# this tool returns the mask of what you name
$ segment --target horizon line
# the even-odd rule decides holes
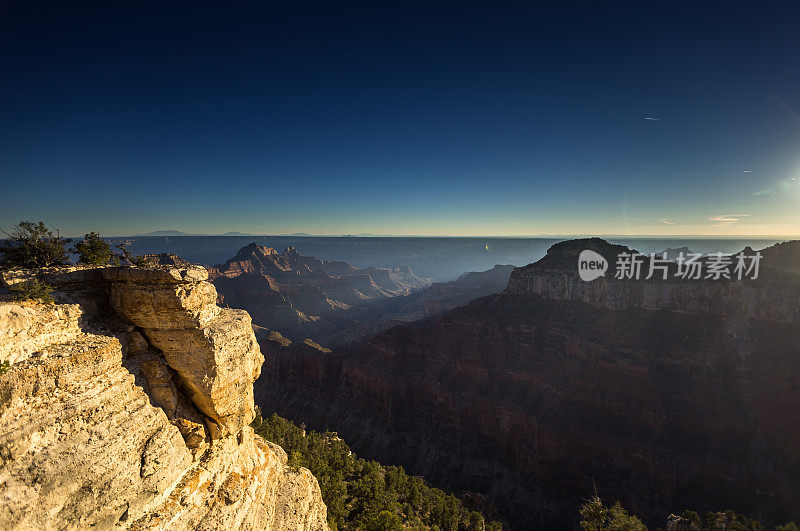
[[[796,240],[800,239],[800,235],[774,235],[752,234],[741,235],[719,234],[671,234],[667,235],[649,234],[600,234],[596,233],[554,234],[506,235],[479,234],[467,235],[438,234],[434,235],[420,234],[375,234],[369,233],[351,234],[347,233],[335,234],[286,233],[276,234],[266,234],[244,233],[237,234],[223,233],[218,234],[202,233],[182,233],[180,234],[142,234],[102,236],[106,238],[164,238],[179,237],[237,237],[241,238],[252,237],[256,238],[271,237],[287,237],[304,238],[309,237],[332,238],[482,238],[505,239],[554,239],[563,238],[578,239],[585,238],[624,239],[638,238],[649,239],[731,239]],[[84,235],[70,235],[65,238],[80,238]]]

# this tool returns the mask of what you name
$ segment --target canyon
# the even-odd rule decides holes
[[[221,265],[208,268],[210,279],[219,292],[219,304],[246,308],[251,315],[259,338],[275,331],[288,340],[301,341],[309,340],[332,348],[362,344],[376,334],[395,325],[406,324],[445,312],[480,296],[497,293],[503,290],[514,267],[510,265],[497,265],[488,271],[464,273],[453,281],[431,283],[430,279],[419,278],[407,266],[357,268],[346,262],[323,260],[302,255],[292,246],[279,253],[274,249],[252,243],[238,250],[235,256]],[[158,255],[162,261],[166,255]]]
[[[283,449],[256,436],[249,424],[254,418],[253,383],[260,374],[263,358],[246,311],[216,306],[217,294],[204,267],[186,265],[163,265],[150,268],[72,266],[30,271],[6,271],[2,273],[3,288],[12,288],[35,278],[54,287],[54,303],[14,300],[6,289],[0,290],[0,359],[9,364],[0,371],[0,527],[4,529],[269,529],[328,530],[326,511],[317,481],[308,470],[290,467]]]
[[[194,266],[172,254],[150,255],[151,268],[76,266],[2,272],[2,286],[10,288],[36,278],[54,287],[55,304],[15,301],[0,289],[0,359],[10,364],[0,377],[0,526],[13,529],[71,527],[152,529],[193,528],[328,529],[326,510],[318,483],[308,470],[291,467],[283,449],[253,434],[254,405],[320,431],[335,431],[360,455],[401,466],[443,488],[465,494],[464,502],[507,521],[512,529],[573,528],[580,503],[596,492],[608,503],[617,500],[651,524],[662,525],[670,514],[731,508],[770,524],[800,518],[800,393],[796,383],[800,374],[800,242],[787,242],[764,249],[759,279],[742,281],[618,280],[610,274],[587,283],[577,277],[579,251],[590,248],[611,262],[628,248],[595,238],[555,243],[543,258],[522,268],[504,265],[431,284],[404,267],[364,268],[250,244],[219,267]]]
[[[402,466],[452,490],[481,492],[515,528],[569,528],[576,523],[576,508],[596,491],[604,500],[617,500],[650,523],[662,526],[668,514],[731,508],[770,524],[800,517],[800,336],[797,324],[800,299],[800,243],[788,242],[764,249],[760,279],[739,281],[625,281],[606,277],[583,283],[576,274],[579,251],[593,249],[610,260],[629,249],[596,238],[556,243],[540,261],[513,270],[503,293],[481,297],[455,309],[387,329],[359,345],[334,349],[269,334],[258,339],[267,361],[255,387],[255,400],[262,408],[318,429],[336,430],[359,454]]]

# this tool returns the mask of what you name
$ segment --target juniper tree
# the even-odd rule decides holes
[[[20,221],[10,232],[2,231],[7,235],[7,240],[0,248],[0,252],[3,256],[0,266],[4,268],[26,268],[31,269],[66,264],[69,260],[64,246],[71,241],[61,237],[58,230],[53,231],[45,226],[43,222]]]
[[[72,251],[79,255],[79,262],[83,264],[100,265],[106,265],[114,259],[114,254],[106,241],[96,232],[91,232],[86,234],[83,240],[76,243]]]

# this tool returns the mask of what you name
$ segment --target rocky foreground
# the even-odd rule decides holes
[[[306,469],[289,469],[284,450],[255,436],[249,425],[254,416],[253,383],[259,376],[263,360],[247,312],[216,306],[217,294],[204,268],[167,266],[151,269],[119,267],[57,269],[39,272],[39,278],[56,287],[56,304],[11,301],[9,295],[0,295],[0,360],[11,364],[0,376],[0,528],[5,529],[284,529],[327,530],[326,511],[316,479]],[[30,279],[32,273],[16,271],[2,276],[5,287]]]
[[[573,527],[578,505],[596,490],[604,500],[617,500],[649,522],[661,526],[671,512],[733,509],[770,524],[800,518],[800,333],[798,313],[800,306],[800,243],[776,245],[764,252],[762,278],[756,281],[714,281],[636,282],[601,278],[589,283],[577,279],[577,254],[588,245],[603,255],[620,251],[599,239],[556,244],[540,262],[513,271],[506,292],[478,299],[431,322],[388,329],[357,350],[334,352],[280,340],[261,341],[270,365],[256,384],[256,401],[264,408],[320,429],[336,430],[360,454],[405,466],[408,471],[455,490],[482,491],[517,529]]]

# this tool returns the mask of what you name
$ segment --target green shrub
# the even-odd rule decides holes
[[[79,263],[93,265],[107,265],[115,259],[114,254],[108,244],[98,233],[92,232],[86,234],[83,240],[76,243],[72,251],[79,255]]]
[[[54,302],[52,295],[53,287],[40,281],[36,278],[25,282],[22,282],[11,287],[11,290],[14,294],[15,300],[19,301],[30,300],[39,300],[43,302]]]
[[[764,531],[768,528],[759,522],[748,518],[731,510],[723,511],[715,511],[707,512],[704,517],[694,511],[686,510],[680,516],[680,520],[676,527],[676,531],[711,531],[723,529],[734,531]],[[797,531],[797,527],[791,522],[783,526],[776,526],[775,531]]]
[[[10,362],[7,360],[3,360],[5,361],[0,362],[0,375],[4,374],[8,371],[10,367]]]
[[[596,495],[581,506],[580,511],[581,520],[580,524],[583,529],[591,531],[608,530],[647,530],[646,526],[636,517],[628,514],[618,501],[610,508],[605,507]],[[725,511],[708,512],[703,518],[695,511],[688,510],[683,512],[677,522],[673,524],[676,531],[713,531],[725,529],[732,531],[765,531],[767,528],[757,521],[748,518],[731,510]],[[775,531],[800,531],[794,523],[790,522],[782,526],[776,526]]]
[[[580,513],[581,518],[580,527],[587,531],[621,531],[625,530],[638,531],[646,531],[647,527],[636,517],[629,514],[618,501],[610,508],[605,507],[599,497],[595,495],[580,507]]]
[[[400,516],[390,511],[383,510],[366,525],[366,531],[403,531],[403,522]]]
[[[1,265],[5,268],[25,268],[30,269],[67,264],[69,259],[63,246],[71,240],[62,238],[57,230],[54,232],[49,229],[40,221],[36,223],[28,221],[22,221],[6,234],[9,240],[0,249],[3,255]]]
[[[705,516],[705,520],[698,528],[705,530],[728,529],[732,531],[762,531],[766,529],[760,522],[748,518],[731,510],[726,511],[708,512]],[[691,512],[685,513],[692,514]]]

